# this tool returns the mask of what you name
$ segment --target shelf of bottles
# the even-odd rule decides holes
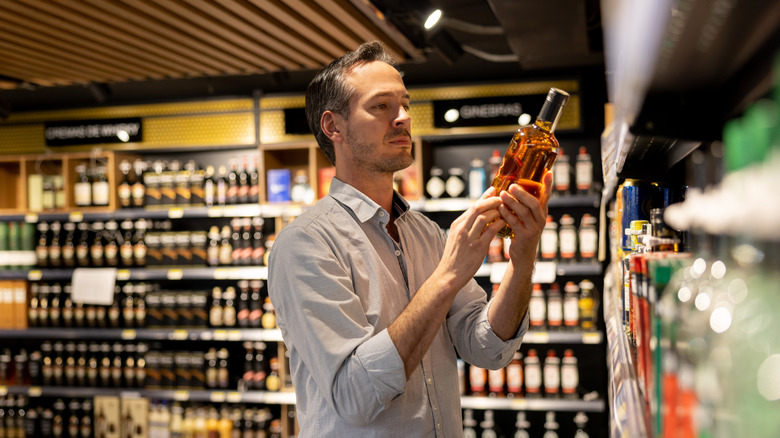
[[[193,390],[185,389],[169,390],[75,387],[25,386],[0,386],[0,396],[11,395],[23,395],[31,397],[69,397],[84,398],[102,396],[118,396],[122,398],[135,398],[142,397],[150,399],[201,402],[226,403],[248,403],[294,405],[296,400],[294,392],[283,392],[249,391],[245,392],[214,390]]]
[[[576,412],[580,411],[589,412],[604,412],[605,406],[604,400],[597,399],[593,400],[582,400],[518,398],[513,399],[485,397],[463,396],[461,399],[461,405],[463,409],[493,410],[544,411],[552,410],[557,411]]]

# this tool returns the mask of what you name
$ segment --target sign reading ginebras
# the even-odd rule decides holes
[[[434,116],[434,127],[439,128],[470,127],[521,125],[530,124],[533,120],[533,116],[539,112],[547,94],[532,94],[534,95],[510,96],[502,96],[452,100],[438,100],[433,102]]]
[[[120,119],[81,120],[51,122],[45,122],[45,140],[47,146],[65,146],[89,144],[142,142],[142,118],[122,118]]]

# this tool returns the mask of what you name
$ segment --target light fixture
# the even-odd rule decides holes
[[[439,22],[442,16],[442,12],[440,9],[436,9],[429,14],[426,19],[424,23],[424,27],[426,30],[430,30],[434,28]]]

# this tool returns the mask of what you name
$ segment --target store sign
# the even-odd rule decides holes
[[[137,142],[142,142],[142,118],[122,118],[120,119],[83,120],[51,122],[45,122],[45,140],[47,146],[63,146],[91,144]]]
[[[439,128],[470,127],[521,125],[529,124],[540,110],[547,94],[533,94],[518,96],[504,96],[451,100],[441,100],[433,101],[434,115],[434,127]]]

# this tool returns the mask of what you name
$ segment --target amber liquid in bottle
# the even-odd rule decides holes
[[[545,173],[551,169],[558,155],[559,149],[559,144],[553,133],[563,109],[569,97],[565,91],[555,88],[551,88],[543,106],[534,124],[521,127],[514,135],[507,149],[498,172],[491,185],[499,192],[507,190],[511,184],[518,184],[534,196],[540,197],[542,193],[542,179]],[[515,236],[507,224],[497,235],[502,238]]]

